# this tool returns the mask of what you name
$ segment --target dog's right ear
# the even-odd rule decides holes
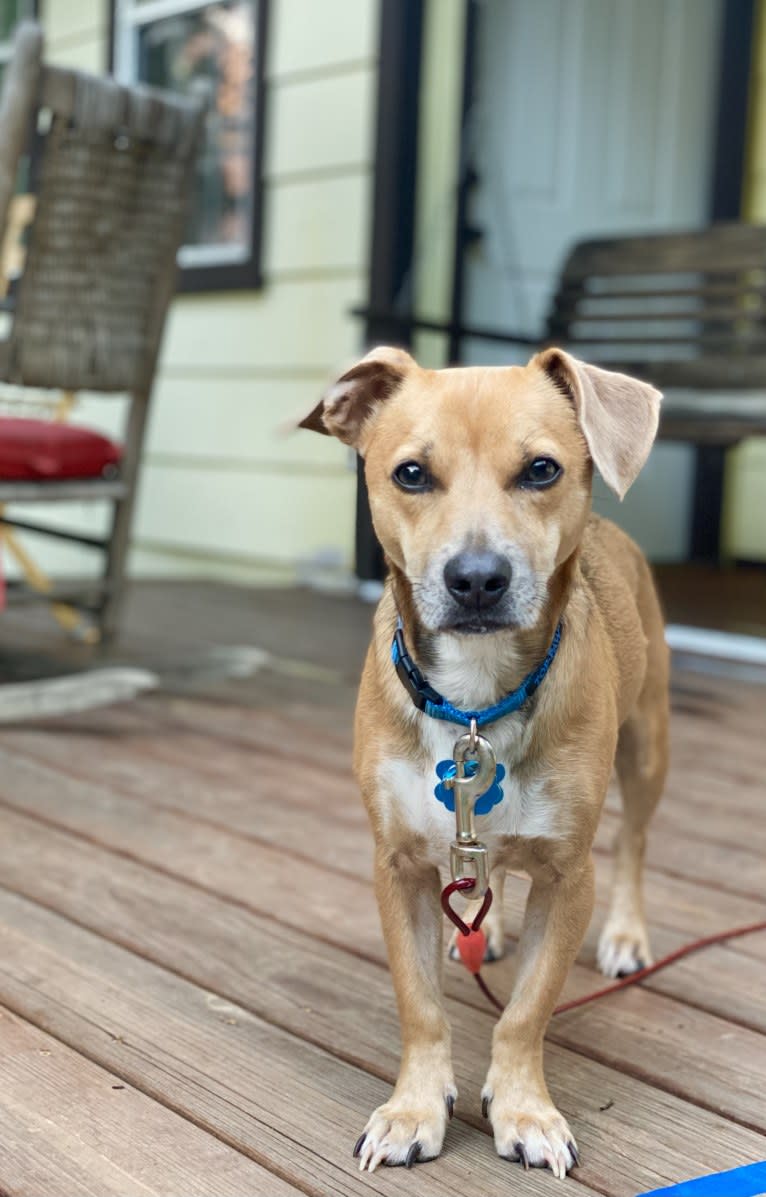
[[[345,443],[359,450],[362,439],[362,431],[379,403],[389,397],[398,387],[415,364],[411,356],[401,349],[380,346],[369,353],[328,388],[315,408],[300,422],[299,426],[328,435],[333,435]]]

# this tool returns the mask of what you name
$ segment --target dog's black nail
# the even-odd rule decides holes
[[[529,1157],[528,1156],[524,1144],[520,1141],[515,1144],[515,1150],[526,1171],[528,1171],[530,1167]]]
[[[353,1158],[357,1158],[360,1154],[364,1144],[366,1137],[366,1132],[360,1136],[355,1145],[353,1151]]]
[[[569,1140],[567,1144],[568,1149],[572,1157],[574,1162],[574,1166],[579,1166],[580,1160],[579,1153],[575,1144],[572,1140]]]
[[[482,1115],[486,1120],[489,1116],[489,1108],[491,1101],[491,1097],[484,1096],[482,1099]]]
[[[642,960],[638,959],[636,962],[634,967],[620,970],[617,974],[617,979],[624,979],[642,971],[646,966]]]
[[[445,1099],[448,1114],[448,1118],[451,1120],[453,1117],[455,1103],[455,1099],[453,1095],[448,1095]]]
[[[421,1144],[416,1140],[409,1148],[405,1162],[406,1169],[410,1169],[418,1161],[421,1151]]]

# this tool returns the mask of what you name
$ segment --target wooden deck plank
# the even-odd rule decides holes
[[[119,729],[125,755],[115,767],[120,772],[112,784],[126,786],[131,794],[146,790],[147,760],[159,755],[164,762],[149,792],[152,799],[179,810],[190,810],[233,833],[257,834],[260,824],[255,794],[272,790],[292,806],[315,806],[313,794],[317,771],[300,760],[291,760],[289,769],[274,755],[199,733],[179,731],[173,722],[149,725],[145,715],[137,715],[134,706],[127,711],[103,713],[108,722],[96,724],[98,738],[109,735],[110,743]],[[650,830],[648,862],[656,870],[699,883],[701,879],[736,895],[761,897],[766,894],[766,881],[762,854],[743,843],[723,849],[712,828],[713,839],[704,839],[704,821],[693,811],[683,824],[683,841],[670,833],[673,825],[666,820],[661,806]],[[77,762],[92,756],[92,742],[59,731],[45,736],[28,731],[0,734],[0,746],[83,777],[93,776],[87,765],[78,771]],[[339,772],[322,805],[365,827],[366,821],[355,783],[347,772]],[[612,808],[605,810],[596,840],[596,851],[607,853],[620,819]],[[173,761],[195,771],[197,787],[189,785],[188,774],[172,774]],[[227,779],[234,782],[233,790],[220,784]],[[209,715],[215,709],[204,703]]]
[[[726,762],[730,749],[735,752],[733,764],[765,751],[760,736],[766,711],[766,690],[762,687],[699,674],[674,675],[671,679],[671,713],[674,750],[680,750],[689,739],[701,744],[707,759],[714,755]],[[233,694],[228,701],[208,701],[201,695],[190,698],[146,695],[141,708],[152,711],[161,722],[172,721],[176,729],[184,726],[204,736],[210,734],[246,748],[259,744],[260,736],[254,734],[254,716],[259,728],[263,726],[278,753],[281,743],[293,742],[301,760],[326,741],[332,749],[344,746],[350,751],[352,740],[352,721],[340,710],[333,726],[329,731],[324,720],[320,723],[307,705],[294,715],[264,703],[251,707],[237,703]],[[333,687],[327,687],[327,704],[333,706]],[[306,728],[315,732],[306,743]]]
[[[326,732],[289,722],[275,742],[274,718],[263,712],[232,711],[213,704],[173,702],[171,707],[177,716],[159,719],[157,699],[149,695],[126,716],[121,710],[103,714],[110,721],[100,729],[105,734],[122,729],[125,744],[161,762],[160,769],[177,766],[195,770],[198,777],[214,776],[241,788],[243,779],[249,779],[250,792],[255,785],[285,789],[291,801],[311,805],[318,767],[330,770],[334,785],[323,790],[323,805],[336,810],[359,805],[358,790],[350,772],[350,744],[347,737],[330,743]],[[698,814],[712,816],[725,804],[724,816],[734,810],[743,815],[760,812],[762,801],[761,779],[766,769],[766,750],[752,745],[753,733],[747,734],[749,769],[734,772],[735,788],[732,794],[733,766],[728,762],[711,769],[709,743],[704,754],[696,744],[681,756],[684,720],[673,719],[674,769],[656,818],[662,820],[665,807],[672,811],[674,821],[682,820],[681,829],[699,840],[706,832]],[[720,847],[720,825],[711,821],[708,833]],[[613,788],[607,806],[616,811],[620,799]],[[29,752],[35,756],[35,738],[31,734],[25,742]],[[43,749],[57,755],[55,742]],[[738,745],[730,745],[731,752],[739,759]],[[766,699],[759,723],[766,718]],[[745,853],[747,840],[736,846]],[[722,752],[717,759],[729,760]],[[124,758],[118,768],[125,769]]]
[[[387,1092],[385,1084],[263,1022],[239,1005],[218,997],[22,899],[0,892],[3,933],[0,990],[3,1000],[32,1009],[35,1017],[62,1039],[82,1044],[89,1054],[166,1102],[172,1102],[200,1123],[253,1150],[276,1149],[266,1132],[289,1128],[299,1146],[318,1151],[331,1191],[362,1192],[369,1188],[367,1177],[357,1187],[347,1148],[365,1112]],[[592,1190],[625,1195],[698,1172],[760,1158],[766,1148],[764,1137],[567,1050],[551,1046],[548,1058],[554,1093],[573,1122],[584,1152],[584,1165],[563,1189],[583,1196]],[[467,1022],[453,1002],[451,1011],[457,1026],[455,1053],[461,1095],[457,1110],[471,1125],[452,1124],[444,1159],[416,1173],[417,1193],[472,1191],[480,1173],[482,1193],[504,1193],[520,1176],[494,1157],[486,1125],[479,1116],[479,1084],[475,1058],[487,1056],[493,1019],[486,1011]],[[328,973],[317,974],[317,955],[303,962],[303,1002],[313,1001],[309,1020],[295,999],[273,995],[268,1007],[303,1027],[314,1020],[323,1024],[334,1002],[347,1011],[345,1042],[349,1050],[375,1050],[377,1076],[391,1081],[396,1067],[396,1021],[382,971],[364,966],[353,993],[347,993],[348,970],[341,968],[328,986]],[[543,1192],[551,1179],[536,1175],[524,1178],[524,1192]],[[396,1180],[384,1171],[374,1177],[375,1190],[399,1191]],[[272,993],[272,977],[266,972],[260,990]]]
[[[202,780],[196,791],[177,777],[163,776],[164,785],[158,786],[153,771],[146,768],[146,751],[134,755],[143,762],[139,769],[128,756],[135,784],[127,787],[136,796],[141,779],[153,803],[168,803],[170,810],[149,808],[136,820],[132,800],[121,800],[112,789],[73,784],[72,780],[5,753],[5,784],[0,791],[21,796],[20,805],[56,822],[187,876],[230,897],[257,906],[257,888],[253,884],[254,850],[258,848],[262,893],[274,884],[286,888],[280,916],[302,926],[312,909],[328,921],[330,933],[352,941],[365,951],[365,935],[358,923],[360,892],[336,873],[331,880],[303,861],[299,872],[284,869],[284,847],[302,839],[308,821],[313,845],[324,861],[333,863],[333,852],[362,878],[370,875],[371,842],[365,816],[356,802],[339,824],[327,811],[313,819],[281,796],[265,813],[247,783],[232,793],[240,819],[281,846],[271,849],[241,840],[227,832],[214,832],[187,817],[201,808],[206,817],[210,807],[225,806],[227,796]],[[649,871],[649,910],[657,950],[665,951],[696,935],[762,917],[762,904],[710,893],[706,887],[656,875]],[[676,979],[696,976],[695,999],[718,1011],[731,1010],[731,987],[728,976],[701,959],[691,961],[682,973],[670,972],[650,983],[661,991],[683,996]],[[736,1016],[752,1025],[761,1025],[765,1006],[759,998],[762,990],[749,985],[735,992]],[[735,952],[765,958],[766,942],[753,939],[735,943]],[[511,919],[511,928],[519,923],[521,898]],[[592,932],[584,953],[592,959]],[[308,888],[318,897],[303,902]],[[601,859],[602,876],[609,865]],[[748,1003],[757,1009],[748,1015]],[[294,911],[290,899],[298,900]]]
[[[766,898],[766,884],[763,855],[744,844],[722,846],[719,841],[696,834],[695,825],[699,827],[699,821],[675,836],[658,813],[650,828],[648,839],[647,861],[652,870],[744,897]],[[620,823],[620,816],[614,810],[605,809],[602,814],[594,845],[595,853],[605,855],[609,854]]]
[[[122,1077],[97,1065],[9,1011],[0,1008],[0,1055],[4,1080],[0,1088],[0,1189],[13,1197],[61,1197],[66,1194],[100,1197],[176,1197],[180,1192],[193,1197],[249,1197],[258,1192],[288,1197],[299,1190],[124,1082]]]
[[[91,776],[87,766],[94,741],[86,733],[112,741],[119,734],[124,755],[112,766],[119,771],[112,784],[126,784],[131,792],[146,788],[147,759],[159,758],[162,762],[152,794],[164,791],[163,803],[187,810],[187,793],[193,789],[193,809],[230,830],[251,834],[259,828],[254,792],[273,790],[286,802],[313,810],[316,764],[307,764],[307,754],[322,752],[322,767],[336,766],[333,788],[323,796],[323,806],[366,826],[356,786],[348,771],[348,753],[345,747],[331,747],[325,738],[314,740],[309,732],[300,737],[294,726],[287,735],[297,740],[296,754],[287,766],[280,753],[259,746],[260,737],[254,733],[263,716],[246,713],[251,743],[242,743],[239,721],[225,718],[223,740],[212,735],[208,723],[216,725],[222,710],[211,704],[172,701],[174,708],[180,705],[185,721],[159,716],[160,708],[154,699],[131,707],[66,721],[66,735],[59,724],[48,735],[22,730],[0,736],[0,745],[77,773],[77,761],[85,762],[80,775]],[[662,803],[650,830],[648,861],[653,869],[699,883],[700,879],[737,895],[763,897],[766,892],[762,853],[748,846],[749,839],[733,845],[730,834],[724,851],[720,839],[721,823],[731,802],[727,792],[726,803],[716,823],[681,804],[678,813],[673,793]],[[618,826],[616,792],[609,800],[596,837],[596,852],[606,853]],[[190,786],[188,773],[173,776],[172,767],[179,762],[196,776],[197,788]],[[206,781],[214,787],[214,800],[205,803]],[[223,781],[234,783],[234,791],[221,786]],[[344,769],[337,770],[338,752]],[[756,801],[760,803],[760,787],[756,787]]]
[[[261,910],[257,897],[278,885],[283,891],[280,917],[302,928],[311,908],[327,922],[327,934],[342,943],[347,935],[362,950],[369,950],[369,914],[364,927],[354,925],[362,914],[363,892],[345,872],[367,882],[371,874],[371,837],[357,801],[347,819],[327,810],[310,815],[293,807],[283,795],[275,802],[259,800],[258,787],[241,786],[233,792],[240,818],[263,838],[256,843],[189,817],[225,801],[226,788],[219,792],[203,781],[196,791],[180,777],[163,774],[163,787],[157,785],[155,772],[146,765],[146,748],[140,755],[141,767],[131,763],[132,784],[123,785],[133,797],[124,798],[113,788],[73,781],[71,777],[0,747],[3,766],[0,796],[11,805],[196,881],[201,885]],[[647,907],[658,950],[665,952],[694,937],[763,918],[766,903],[648,870]],[[302,845],[307,823],[310,831],[311,851],[322,867],[304,861],[285,878],[285,845]],[[583,957],[593,959],[595,930],[603,917],[609,871],[607,858],[597,860],[600,885],[597,914]],[[728,978],[716,972],[706,988],[710,1002],[720,990],[719,1013],[728,1011],[731,999]],[[734,941],[732,951],[762,959],[766,956],[766,936]],[[518,930],[526,890],[511,885],[510,931]],[[651,985],[664,992],[679,993],[675,973],[653,979]],[[689,963],[692,975],[705,976],[709,962],[701,959]],[[135,807],[140,787],[149,794],[139,819]],[[345,876],[328,875],[323,865],[336,866],[341,861]],[[763,1004],[756,1001],[751,1026],[763,1017]],[[260,887],[252,881],[256,866],[262,872]],[[318,897],[306,901],[307,888]],[[704,985],[697,985],[698,997],[706,991]],[[376,919],[374,941],[379,944]]]
[[[126,792],[149,794],[156,800],[182,807],[191,792],[197,812],[249,834],[260,821],[253,793],[279,792],[281,803],[307,809],[304,817],[308,838],[313,839],[318,814],[313,796],[318,766],[310,758],[315,754],[326,768],[334,761],[334,785],[323,790],[322,806],[364,825],[365,820],[349,770],[349,753],[307,729],[289,727],[282,739],[271,736],[272,718],[262,731],[263,712],[247,713],[250,743],[243,746],[220,740],[193,724],[193,734],[179,730],[176,719],[150,722],[142,710],[103,712],[96,721],[67,721],[66,731],[42,737],[33,732],[7,733],[5,742],[89,778],[99,773],[102,780]],[[649,860],[680,876],[695,877],[696,851],[684,851],[685,841],[704,844],[705,857],[698,875],[739,892],[763,896],[761,860],[766,850],[766,823],[755,817],[762,803],[760,780],[766,765],[750,768],[748,784],[733,784],[724,774],[712,783],[707,774],[711,755],[708,744],[706,753],[695,749],[684,768],[674,768],[665,797],[652,824]],[[109,737],[109,753],[93,753],[93,734]],[[286,816],[274,833],[281,844],[294,824]],[[202,704],[204,719],[215,720],[218,710],[213,704]],[[733,747],[717,755],[738,760],[742,754]],[[608,812],[617,808],[618,799],[614,791],[607,803]],[[677,718],[673,725],[675,753],[680,733]],[[751,734],[749,756],[760,751]],[[597,842],[601,849],[609,833],[606,826]],[[157,699],[149,701],[147,710],[157,712]],[[286,745],[287,757],[280,757],[280,744]],[[661,845],[661,859],[654,854],[655,845]],[[731,877],[741,878],[738,887],[727,879]],[[190,704],[183,704],[186,720]],[[714,872],[702,872],[703,863]]]
[[[0,877],[28,899],[0,889],[0,999],[84,1055],[147,1093],[142,1099],[203,1137],[207,1130],[255,1168],[261,1161],[310,1194],[410,1191],[431,1193],[483,1191],[551,1189],[547,1176],[526,1177],[496,1160],[477,1106],[494,1017],[469,976],[448,964],[447,988],[461,1098],[442,1161],[416,1172],[359,1177],[346,1152],[369,1108],[385,1094],[396,1069],[397,1021],[369,879],[371,838],[349,769],[352,686],[370,613],[358,611],[307,595],[259,602],[217,588],[214,620],[227,613],[227,637],[262,642],[285,656],[243,684],[225,680],[186,698],[181,637],[197,652],[211,621],[210,594],[186,587],[182,613],[159,587],[156,619],[136,625],[144,665],[159,652],[178,695],[156,694],[135,705],[0,733]],[[547,1047],[552,1089],[581,1141],[586,1162],[563,1192],[626,1194],[766,1156],[762,1103],[766,1009],[766,936],[685,960],[649,983],[553,1021]],[[673,679],[673,767],[650,847],[649,902],[655,951],[764,908],[762,776],[766,768],[766,690],[686,673]],[[604,983],[592,967],[597,929],[592,927],[566,993],[581,994]],[[613,793],[598,837],[599,919],[603,905],[607,841],[617,823]],[[513,955],[486,972],[499,995],[509,992]],[[518,928],[525,884],[512,882],[508,899],[511,932]],[[317,607],[333,633],[333,652],[317,651]],[[69,1164],[50,1146],[62,1176]],[[302,610],[300,644],[292,633]]]
[[[352,1026],[358,1027],[358,1008],[352,1001],[339,1006],[337,974],[353,976],[355,992],[364,962],[328,944],[318,944],[310,915],[304,932],[276,927],[271,917],[253,913],[186,884],[4,809],[0,814],[0,868],[8,887],[63,913],[103,935],[241,1003],[243,990],[255,1012],[282,1023],[287,1011],[313,1005],[311,993],[322,992],[319,980],[332,961],[336,978],[325,1030],[335,1038],[321,1043],[343,1052]],[[614,1022],[614,1008],[605,1003],[586,1008],[572,1025],[573,1014],[551,1023],[550,1040],[593,1055],[604,1062],[628,1069],[688,1100],[710,1105],[712,1083],[717,1110],[745,1125],[766,1128],[766,1114],[760,1094],[760,1080],[766,1073],[766,1037],[648,990],[632,990],[609,1000],[620,1003],[619,1037],[604,1035],[602,1008]],[[450,991],[475,994],[469,979],[457,970],[450,973]],[[647,1037],[663,1044],[663,1056],[647,1052]],[[375,975],[388,983],[381,952]],[[279,994],[275,1010],[267,1011],[260,1003],[274,999],[274,989]],[[705,1044],[705,1053],[690,1051],[690,1044]],[[575,983],[584,984],[575,968]],[[245,944],[253,955],[242,955]]]
[[[332,734],[309,719],[303,722],[272,711],[231,708],[202,700],[162,699],[148,695],[138,704],[68,719],[66,728],[72,735],[121,737],[124,743],[147,734],[161,752],[164,745],[173,754],[174,744],[182,746],[188,763],[196,762],[204,769],[216,760],[226,769],[226,757],[221,760],[220,747],[224,745],[234,761],[242,751],[251,757],[252,765],[266,758],[316,768],[317,763],[347,777],[350,769],[351,727],[347,718],[340,719]],[[704,796],[712,787],[715,797],[727,797],[729,807],[756,809],[759,780],[766,765],[766,746],[759,735],[766,715],[766,695],[756,690],[756,697],[745,708],[727,713],[738,722],[729,726],[718,708],[711,717],[716,737],[711,745],[711,727],[696,716],[673,711],[671,770],[668,791],[677,790],[684,803],[699,801],[698,786]],[[51,722],[47,728],[53,741],[62,725]],[[36,734],[21,729],[21,741]]]
[[[82,1050],[161,1102],[173,1106],[243,1150],[267,1157],[314,1194],[400,1193],[402,1174],[383,1169],[371,1177],[361,1177],[350,1150],[369,1109],[386,1098],[388,1083],[253,1015],[245,1008],[179,978],[52,915],[0,893],[4,922],[0,987],[8,1003],[27,1010],[65,1042],[75,1042]],[[447,1194],[462,1197],[480,1167],[483,1192],[492,1197],[506,1197],[510,1166],[495,1155],[485,1127],[477,1117],[475,1127],[457,1120],[450,1129],[449,1149],[439,1163],[417,1173],[417,1192],[429,1197]],[[757,1151],[757,1141],[721,1121],[716,1124],[733,1151]],[[538,1173],[528,1179],[527,1192],[545,1194],[547,1178]],[[580,1197],[595,1193],[585,1182],[572,1179],[566,1189]],[[270,1197],[271,1187],[255,1189]]]

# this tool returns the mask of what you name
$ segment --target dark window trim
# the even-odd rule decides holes
[[[452,365],[460,362],[463,338],[467,335],[463,319],[466,255],[480,234],[469,222],[468,214],[471,190],[479,180],[475,167],[469,156],[471,147],[468,136],[468,118],[474,99],[474,81],[477,45],[479,14],[477,0],[466,0],[462,97],[461,102],[460,150],[461,173],[458,181],[455,238],[455,251],[453,263],[448,360]]]
[[[756,0],[726,0],[723,7],[723,21],[713,173],[711,192],[711,216],[714,221],[740,220],[742,213],[743,186],[747,152],[747,126],[752,65],[752,52],[756,18]]]
[[[750,89],[752,78],[752,51],[756,17],[756,0],[724,0],[718,98],[710,208],[711,221],[741,220],[742,214],[744,176],[747,153],[747,126]],[[726,450],[723,446],[696,446],[689,552],[692,560],[714,562],[720,561]]]
[[[266,89],[265,72],[270,0],[256,0],[255,44],[256,50],[254,66],[255,86],[255,120],[254,124],[251,184],[251,203],[250,255],[245,262],[186,266],[179,263],[177,290],[183,293],[198,293],[260,289],[264,286],[263,257],[263,231],[264,179],[263,174]],[[108,0],[108,72],[114,72],[114,46],[116,30],[115,0]]]
[[[378,78],[372,229],[369,271],[368,312],[396,312],[393,320],[371,315],[366,318],[365,339],[367,345],[390,342],[405,346],[411,344],[410,330],[401,326],[400,319],[412,314],[412,298],[407,286],[414,250],[418,124],[424,5],[423,0],[382,0],[380,15]],[[361,580],[380,580],[384,571],[383,555],[373,530],[362,464],[359,460],[356,521],[356,573]]]

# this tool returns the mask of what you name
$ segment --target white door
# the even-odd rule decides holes
[[[477,100],[470,118],[469,135],[479,176],[470,214],[485,236],[467,255],[464,323],[536,334],[541,330],[562,262],[573,243],[588,237],[702,226],[709,216],[722,0],[481,0],[476,68]],[[655,560],[681,559],[687,554],[694,454],[686,445],[658,444],[644,473],[621,507],[597,484],[596,507],[628,528]],[[464,345],[464,358],[471,363],[523,360],[527,353],[475,340]]]

